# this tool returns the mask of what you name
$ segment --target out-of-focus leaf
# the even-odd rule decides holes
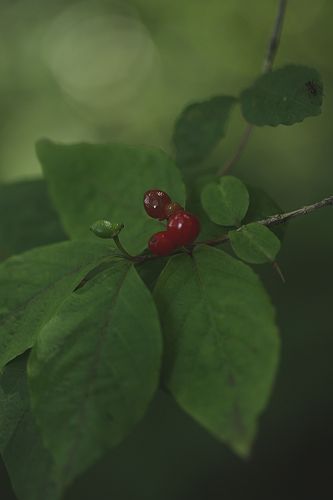
[[[48,195],[45,181],[41,180],[34,180],[0,185],[0,261],[14,254],[28,250],[32,248],[61,241],[67,239],[60,222],[58,216],[51,203]]]
[[[13,488],[19,500],[57,500],[61,498],[61,486],[57,482],[53,462],[50,454],[43,445],[41,435],[31,411],[26,371],[27,353],[8,363],[0,377],[0,451],[10,477]]]
[[[265,74],[259,77],[252,86],[242,92],[241,97],[241,105],[244,118],[250,123],[259,126],[267,125],[276,126],[280,124],[289,125],[302,121],[306,118],[312,116],[320,115],[323,96],[323,85],[318,71],[312,68],[298,65],[289,65]]]
[[[176,122],[173,135],[173,142],[175,147],[177,160],[181,166],[184,165],[201,161],[207,156],[217,144],[221,138],[225,136],[227,124],[231,110],[237,101],[236,98],[229,96],[216,96],[205,101],[193,103],[187,106],[181,113]]]

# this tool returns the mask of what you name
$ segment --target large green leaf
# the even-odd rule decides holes
[[[154,295],[160,314],[165,341],[164,383],[183,409],[215,435],[227,443],[240,455],[247,455],[254,436],[257,418],[266,405],[277,365],[279,345],[273,309],[266,293],[258,277],[248,266],[217,249],[202,247],[194,251],[193,256],[181,255],[172,258],[162,273],[155,289]]]
[[[173,137],[173,141],[176,151],[177,161],[182,165],[199,162],[207,156],[225,134],[230,112],[237,100],[236,98],[229,96],[216,96],[205,101],[193,103],[187,106],[182,112],[176,122]]]
[[[158,277],[162,271],[168,260],[168,256],[164,257],[160,257],[156,259],[148,260],[147,262],[139,263],[136,267],[137,272],[149,290],[152,291],[156,284]]]
[[[217,182],[210,183],[205,186],[201,194],[201,199],[202,205],[207,214],[214,223],[226,226],[239,226],[246,214],[249,204],[249,194],[245,185],[241,180],[233,176],[224,176]]]
[[[132,265],[127,262],[120,261],[90,281],[67,300],[52,319],[43,329],[34,348],[28,365],[33,409],[41,426],[46,445],[50,449],[59,469],[61,482],[66,484],[98,459],[108,448],[116,445],[123,439],[143,415],[158,385],[162,342],[158,315],[150,293],[145,286]]]
[[[323,94],[323,87],[319,73],[315,69],[296,65],[289,65],[273,71],[259,77],[251,87],[243,91],[241,95],[241,104],[244,117],[248,122],[258,126],[267,125],[275,126],[280,124],[289,125],[302,121],[306,118],[312,116],[316,116],[321,113],[321,109]]]
[[[112,255],[112,250],[106,245],[99,242],[65,242],[35,249],[20,255],[9,258],[0,265],[0,370],[6,363],[32,346],[40,328],[48,321],[68,294],[77,286],[85,275],[105,257]]]
[[[229,235],[231,246],[238,257],[247,262],[254,264],[261,264],[267,262],[273,262],[280,249],[281,244],[278,238],[270,229],[259,223],[251,223],[236,231],[230,231]]]
[[[0,377],[0,451],[10,477],[13,488],[19,500],[58,500],[61,495],[61,489],[56,482],[51,455],[44,447],[39,430],[30,409],[30,401],[27,382],[26,368],[27,356],[26,354],[17,358],[7,365]]]
[[[37,246],[58,242],[67,239],[56,213],[50,202],[46,187],[45,181],[41,180],[34,180],[1,185],[0,186],[0,261],[11,255],[25,251]]]
[[[147,216],[143,207],[143,195],[146,190],[156,188],[166,191],[173,200],[183,204],[185,192],[180,173],[173,161],[161,150],[152,148],[128,146],[120,144],[107,144],[101,145],[86,144],[62,145],[43,140],[37,144],[37,153],[43,167],[53,202],[60,213],[65,229],[72,238],[82,238],[89,237],[89,226],[98,219],[105,219],[126,224],[121,236],[122,240],[131,252],[140,252],[145,248],[151,235],[159,229],[160,224]]]

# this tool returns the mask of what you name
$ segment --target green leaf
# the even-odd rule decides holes
[[[230,243],[234,251],[238,257],[247,262],[254,264],[259,264],[267,262],[273,262],[280,249],[281,244],[277,236],[272,231],[262,224],[256,223],[251,223],[238,230],[229,232]]]
[[[61,307],[57,313],[43,329],[33,350],[28,367],[33,409],[40,424],[46,445],[50,450],[60,471],[59,476],[62,483],[67,484],[96,461],[111,447],[120,443],[143,415],[158,385],[162,342],[158,315],[151,295],[137,274],[132,264],[119,260],[108,270],[100,274],[72,295]]]
[[[148,260],[147,262],[141,263],[136,266],[136,269],[139,275],[149,290],[152,291],[156,284],[158,278],[161,273],[167,262],[169,257],[158,257],[160,258]]]
[[[238,226],[245,216],[249,205],[249,195],[245,184],[237,178],[232,176],[225,176],[220,178],[219,182],[210,183],[205,186],[202,192],[201,197],[202,205],[207,214],[214,223],[226,226]]]
[[[280,124],[289,125],[302,121],[306,118],[312,116],[316,116],[321,113],[321,109],[323,94],[323,87],[320,75],[315,69],[296,65],[289,65],[260,76],[251,87],[242,92],[241,97],[241,106],[244,117],[249,123],[260,126],[267,125],[276,126]]]
[[[199,218],[201,227],[200,235],[200,239],[203,240],[213,239],[221,236],[224,230],[221,226],[212,222],[203,208],[201,201],[201,192],[206,184],[213,181],[216,182],[216,176],[213,174],[205,174],[207,175],[192,176],[188,184],[187,182],[187,192],[186,209],[197,216]]]
[[[14,360],[5,367],[4,371],[0,376],[0,451],[10,477],[13,488],[19,500],[57,500],[61,498],[60,485],[56,483],[51,455],[45,448],[30,408],[30,401],[27,382],[26,368],[27,356],[23,355]]]
[[[208,247],[202,247],[194,251],[193,256],[181,255],[172,258],[162,273],[155,289],[154,295],[160,314],[165,342],[164,383],[182,408],[217,437],[224,441],[242,457],[248,453],[255,433],[256,419],[267,403],[277,365],[279,345],[273,309],[266,293],[258,277],[248,266],[219,250]]]
[[[104,258],[112,255],[110,248],[99,241],[94,242],[65,242],[35,249],[20,255],[11,257],[0,265],[0,370],[8,362],[32,346],[40,329],[51,317],[65,298],[80,282],[86,274]]]
[[[46,187],[45,181],[39,180],[0,185],[0,211],[1,215],[0,226],[0,260],[3,260],[11,255],[25,251],[38,246],[49,244],[65,240],[66,236],[61,226],[60,222],[56,213],[50,202]]]
[[[276,214],[283,213],[283,211],[273,198],[264,191],[262,189],[248,185],[247,186],[250,198],[250,202],[248,210],[246,216],[243,221],[244,224],[247,224],[251,222],[255,222]],[[285,234],[287,224],[280,224],[282,225],[273,226],[272,230],[277,237],[282,240]]]
[[[236,98],[229,96],[216,96],[208,100],[191,104],[185,108],[176,121],[173,137],[173,141],[176,151],[177,160],[180,165],[184,165],[201,161],[207,156],[218,143],[221,138],[225,136],[227,123],[229,118],[230,112],[237,100]]]
[[[122,241],[131,253],[140,252],[147,246],[147,242],[152,234],[160,229],[161,224],[147,216],[143,206],[143,194],[147,189],[156,188],[166,191],[174,201],[184,204],[185,190],[179,170],[173,161],[161,150],[152,148],[128,146],[120,144],[84,144],[62,145],[43,140],[37,143],[37,153],[49,186],[51,197],[60,215],[67,233],[74,238],[94,237],[88,229],[99,218],[126,224],[121,236]]]

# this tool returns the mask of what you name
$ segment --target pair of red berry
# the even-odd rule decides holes
[[[198,218],[194,215],[184,210],[184,208],[177,203],[172,201],[168,194],[160,190],[148,190],[144,195],[144,207],[148,215],[153,218],[161,220],[167,219],[167,229],[154,234],[149,241],[148,246],[151,252],[155,255],[164,256],[168,255],[177,248],[192,244],[197,237],[200,231],[200,224]]]

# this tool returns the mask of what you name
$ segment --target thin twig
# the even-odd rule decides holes
[[[272,34],[269,42],[266,56],[264,61],[262,70],[263,74],[269,72],[272,68],[279,46],[280,42],[283,25],[287,4],[287,0],[279,0],[278,12],[276,17],[274,26]]]
[[[280,214],[276,214],[261,220],[255,221],[258,223],[269,227],[285,223],[291,219],[299,217],[313,212],[324,207],[331,206],[333,205],[333,195],[318,202],[311,204],[290,212]],[[225,234],[218,238],[197,242],[190,247],[189,250],[193,250],[196,246],[201,245],[216,246],[227,243],[229,240],[229,234]],[[134,257],[137,263],[142,263],[148,260],[154,259],[159,257],[149,254]],[[183,253],[182,249],[171,254],[174,255]],[[237,231],[241,231],[246,225],[238,227]]]
[[[268,73],[271,70],[279,47],[282,30],[287,4],[287,0],[279,0],[278,10],[273,29],[269,42],[266,55],[263,63],[262,74]],[[225,163],[218,172],[217,176],[222,176],[227,174],[233,166],[237,163],[246,147],[254,128],[254,125],[248,124],[245,129],[241,137],[238,145],[233,155]]]
[[[274,215],[262,220],[258,221],[259,223],[269,227],[275,225],[281,224],[286,222],[291,219],[294,218],[305,215],[319,209],[333,204],[333,195],[320,201],[310,205],[305,206],[301,208],[287,213]]]
[[[220,176],[226,175],[231,169],[239,160],[241,156],[247,145],[254,128],[254,125],[248,124],[245,129],[242,135],[238,145],[233,155],[224,163],[223,167],[219,170],[217,175]]]

